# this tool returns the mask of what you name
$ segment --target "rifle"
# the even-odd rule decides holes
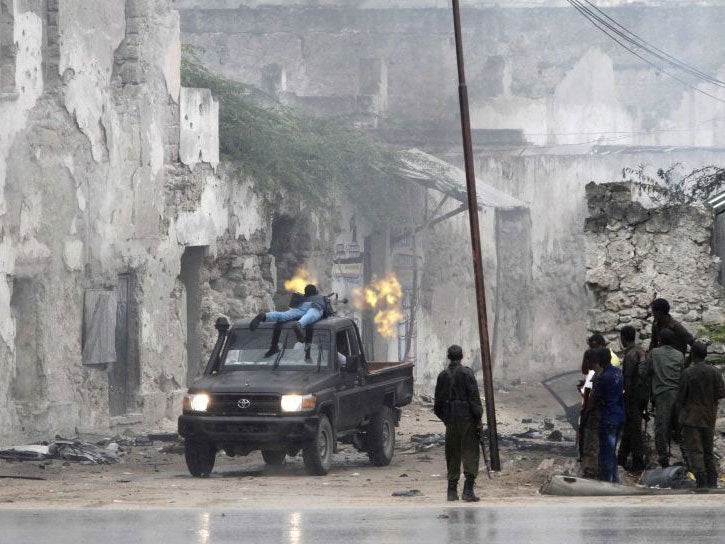
[[[480,428],[477,432],[478,441],[480,445],[486,471],[488,478],[490,479],[492,478],[490,469],[490,465],[488,459],[486,451],[486,446],[482,428],[481,430]]]

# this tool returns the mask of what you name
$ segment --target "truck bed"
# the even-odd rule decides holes
[[[367,371],[368,375],[378,375],[387,371],[400,368],[412,368],[414,364],[410,363],[401,362],[367,362]]]
[[[364,384],[359,388],[367,398],[366,404],[370,406],[378,406],[384,404],[384,399],[390,395],[394,397],[396,406],[403,406],[408,404],[412,401],[413,391],[413,364],[398,362],[366,362],[366,376]]]

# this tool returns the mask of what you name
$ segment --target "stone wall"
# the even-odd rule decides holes
[[[586,187],[589,215],[586,221],[586,282],[594,297],[595,305],[588,313],[590,332],[602,333],[611,340],[616,340],[620,329],[626,325],[635,326],[644,340],[651,335],[651,322],[649,304],[656,298],[661,297],[670,301],[673,316],[680,321],[697,337],[703,324],[718,324],[725,321],[725,292],[717,280],[721,260],[712,254],[711,245],[713,221],[713,211],[702,204],[665,206],[648,209],[638,200],[632,185],[624,183],[591,183]]]

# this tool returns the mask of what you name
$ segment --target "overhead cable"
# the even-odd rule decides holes
[[[596,16],[578,0],[567,0],[569,4],[575,8],[597,28],[603,32],[611,39],[638,58],[672,79],[697,92],[725,104],[724,100],[702,89],[679,77],[656,62],[644,56],[644,54],[633,49],[630,45],[635,45],[641,49],[642,47],[633,43],[633,40],[629,38],[622,32],[612,28],[612,25],[601,21],[601,18]],[[725,83],[708,76],[708,81],[696,75],[697,78],[709,83],[717,84],[719,86],[725,87]],[[647,48],[646,52],[650,52]],[[659,55],[656,56],[661,59]]]

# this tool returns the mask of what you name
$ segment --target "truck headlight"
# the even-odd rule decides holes
[[[281,407],[283,412],[298,412],[312,410],[315,408],[316,402],[316,397],[313,395],[304,395],[290,394],[281,396]]]
[[[199,394],[190,394],[184,397],[184,409],[193,411],[198,412],[205,412],[209,406],[210,400],[210,396],[204,392]]]

